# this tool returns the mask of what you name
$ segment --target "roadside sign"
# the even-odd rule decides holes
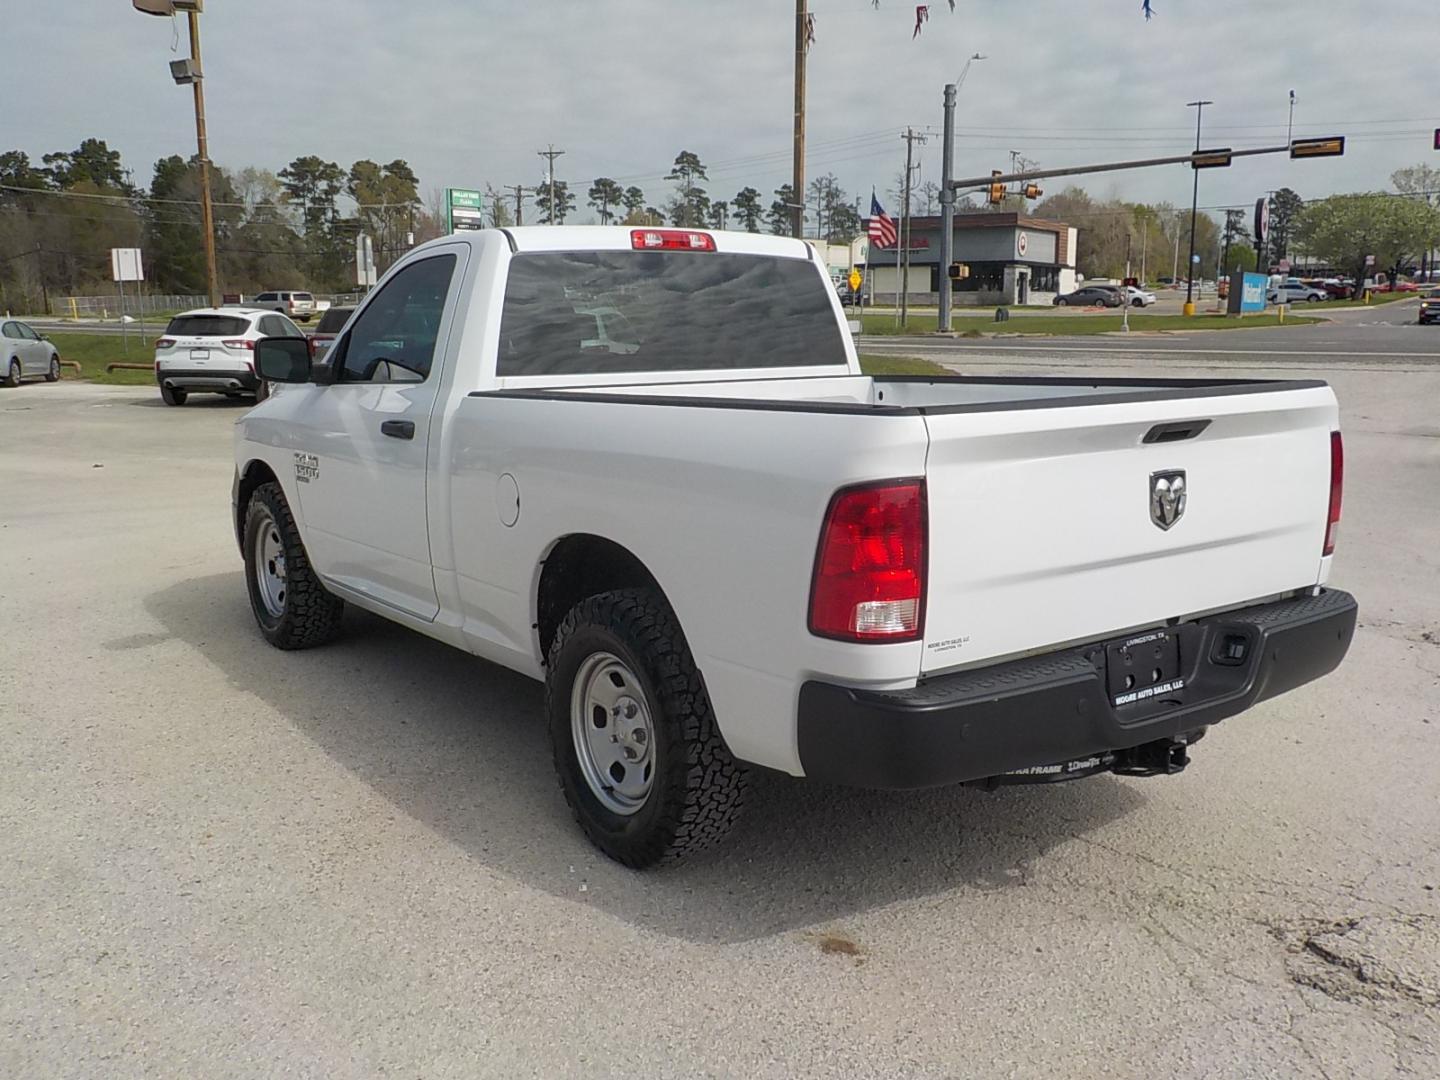
[[[480,230],[484,228],[482,193],[477,190],[446,188],[446,199],[447,232]]]
[[[848,278],[848,283],[852,292],[859,291],[863,282],[863,278],[858,269],[852,268]]]
[[[1028,234],[1023,231],[1019,231],[1016,237],[1016,251],[1018,257],[1024,257],[1028,249]]]
[[[1288,273],[1291,269],[1291,262],[1287,259],[1281,259],[1278,263],[1278,270],[1282,273]]]
[[[355,241],[355,255],[356,285],[363,288],[374,287],[377,277],[373,251],[373,242],[370,236],[362,233],[357,235]]]
[[[1290,155],[1291,159],[1317,157],[1340,156],[1344,154],[1345,140],[1343,136],[1295,140],[1290,143]]]
[[[1192,157],[1192,168],[1197,169],[1208,168],[1227,167],[1232,164],[1232,153],[1231,148],[1222,148],[1220,149],[1210,149],[1197,151]]]
[[[1258,245],[1264,245],[1268,232],[1269,218],[1268,200],[1262,197],[1256,200],[1254,216],[1254,227],[1253,232]]]
[[[144,278],[140,248],[114,248],[110,250],[112,266],[112,280],[117,282],[134,281],[143,281]]]

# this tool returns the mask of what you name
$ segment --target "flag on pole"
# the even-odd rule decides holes
[[[929,13],[929,5],[916,5],[916,20],[914,30],[912,34],[912,41],[921,33],[923,24],[928,21]]]
[[[872,191],[871,217],[867,221],[867,234],[870,240],[881,247],[895,247],[898,240],[898,231],[895,221],[885,213]]]

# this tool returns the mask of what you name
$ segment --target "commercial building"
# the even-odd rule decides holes
[[[969,275],[953,282],[953,301],[956,306],[1021,305],[1049,305],[1056,295],[1076,288],[1075,263],[1078,230],[1064,223],[1012,213],[957,213],[954,218],[953,259],[967,268]],[[939,263],[941,217],[911,217],[909,227],[909,260],[908,301],[913,304],[937,304],[940,277],[946,271]],[[868,253],[869,288],[875,303],[895,303],[901,291],[901,271],[897,263],[900,247],[884,248],[871,244]]]

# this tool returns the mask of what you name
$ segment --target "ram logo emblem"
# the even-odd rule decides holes
[[[1168,530],[1183,516],[1187,503],[1186,476],[1184,470],[1168,470],[1151,473],[1150,478],[1150,516],[1155,525],[1163,530]]]

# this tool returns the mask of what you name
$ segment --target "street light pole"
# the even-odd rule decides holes
[[[808,49],[810,27],[807,0],[796,0],[794,76],[794,101],[792,167],[792,184],[793,198],[799,206],[793,209],[792,232],[796,238],[803,238],[805,187],[805,118],[806,96],[806,57]]]
[[[1199,169],[1192,166],[1193,178],[1189,254],[1186,299],[1183,310],[1184,315],[1193,316],[1195,312],[1193,300],[1195,268],[1195,252],[1196,224],[1198,212],[1198,179]],[[1196,153],[1200,151],[1201,121],[1204,106],[1214,103],[1208,99],[1187,103],[1187,107],[1195,107],[1197,111],[1197,125],[1195,149]]]
[[[939,251],[938,307],[937,329],[941,333],[949,332],[952,327],[952,283],[948,273],[953,257],[953,234],[956,196],[952,183],[954,168],[954,115],[959,90],[973,62],[986,58],[976,52],[968,59],[959,77],[944,88],[943,110],[942,181],[940,195],[942,220]]]
[[[217,307],[220,302],[210,168],[205,112],[198,9],[187,11],[191,51],[196,77],[192,82],[201,186],[202,227],[207,271],[207,281],[210,306]]]

